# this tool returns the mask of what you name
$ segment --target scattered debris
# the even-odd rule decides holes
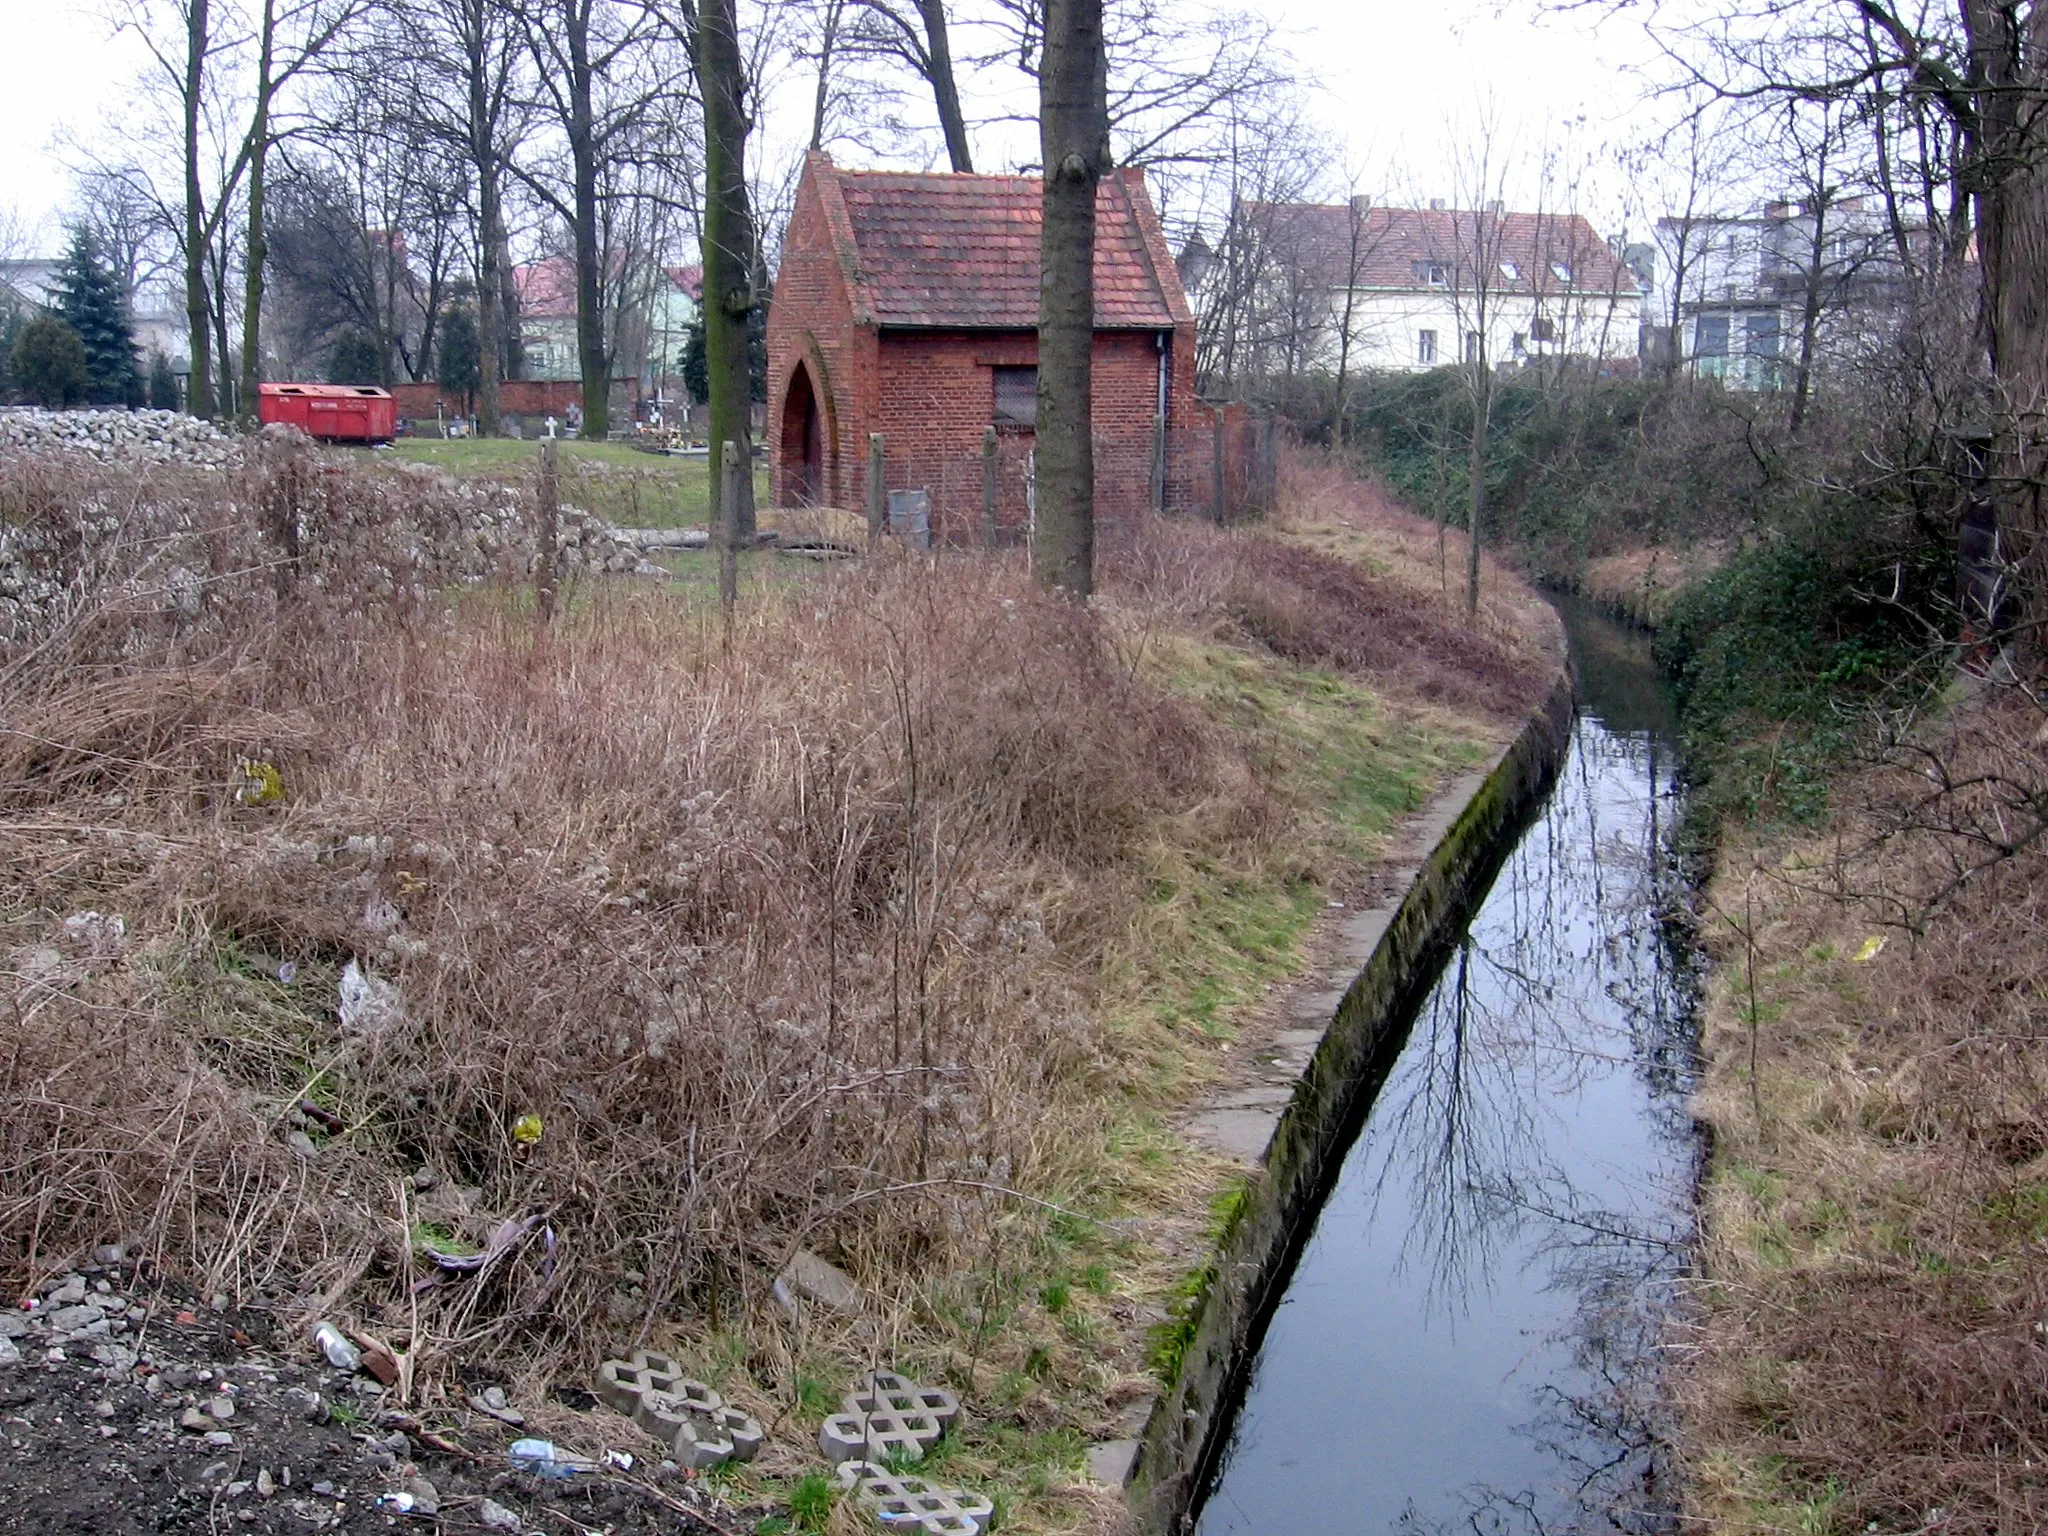
[[[404,1017],[402,999],[394,984],[365,972],[358,961],[352,958],[345,965],[338,984],[338,1017],[343,1028],[351,1033],[368,1034],[379,1032]]]

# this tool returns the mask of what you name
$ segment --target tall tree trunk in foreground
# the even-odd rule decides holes
[[[705,206],[702,230],[704,335],[712,449],[710,526],[720,527],[723,494],[716,468],[724,441],[739,444],[742,471],[737,480],[741,504],[731,525],[743,546],[756,532],[752,492],[750,432],[751,376],[748,353],[748,319],[756,301],[753,283],[753,236],[745,172],[745,146],[749,128],[745,99],[746,78],[737,29],[735,0],[705,0],[699,10],[695,55],[705,120]]]
[[[1991,0],[1962,0],[1976,113],[1969,132],[1968,156],[1980,169],[1975,196],[1983,285],[1983,328],[1995,379],[1993,472],[2005,558],[2020,563],[2019,589],[2027,620],[2048,619],[2048,436],[2043,424],[2048,417],[2048,109],[2048,3],[2020,7]]]
[[[263,0],[260,11],[256,84],[248,142],[249,185],[248,189],[240,385],[237,415],[245,425],[254,425],[258,412],[258,387],[261,377],[261,320],[268,253],[265,219],[267,156],[271,141],[271,108],[275,88],[276,0]]]
[[[210,46],[208,0],[191,0],[186,19],[186,53],[181,106],[183,111],[185,196],[183,250],[190,354],[187,405],[189,413],[204,418],[213,416],[217,410],[208,337],[211,313],[206,270],[207,238],[201,181],[200,136],[203,109],[204,65]]]
[[[1047,0],[1040,84],[1043,167],[1038,397],[1035,450],[1036,490],[1035,571],[1041,585],[1079,598],[1091,594],[1094,533],[1092,437],[1093,264],[1097,186],[1110,165],[1102,0]]]
[[[582,438],[604,442],[609,430],[610,358],[607,353],[599,229],[598,150],[594,103],[594,76],[590,53],[592,6],[580,0],[563,8],[565,44],[569,64],[565,132],[571,159],[572,197],[572,232],[577,282],[577,334],[583,408]]]

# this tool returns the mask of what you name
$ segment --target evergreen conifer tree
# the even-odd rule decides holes
[[[481,355],[478,331],[473,312],[467,307],[459,305],[450,309],[445,318],[439,346],[438,381],[443,391],[458,398],[465,413],[472,409],[474,397],[481,384]]]
[[[86,359],[85,402],[97,405],[140,406],[144,393],[127,299],[116,276],[101,261],[90,233],[81,227],[74,231],[71,245],[57,271],[58,311],[83,343]]]
[[[62,409],[78,403],[86,397],[87,354],[76,332],[60,317],[46,313],[28,321],[20,331],[8,357],[8,373],[16,388],[33,404],[49,409]]]
[[[166,355],[159,350],[151,353],[147,387],[149,407],[161,410],[177,410],[180,406],[180,391],[176,376]]]

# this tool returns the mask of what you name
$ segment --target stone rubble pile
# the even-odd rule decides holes
[[[521,485],[459,478],[433,468],[382,460],[349,465],[310,458],[305,440],[287,429],[267,428],[254,439],[228,438],[206,423],[169,412],[0,413],[0,476],[11,449],[83,447],[95,463],[117,468],[224,468],[225,478],[170,473],[144,480],[144,494],[96,483],[91,465],[81,466],[76,495],[20,524],[0,522],[0,645],[35,641],[80,608],[113,601],[138,624],[153,618],[183,635],[200,623],[227,624],[237,604],[269,602],[279,568],[292,569],[297,593],[355,610],[372,603],[435,605],[446,586],[531,578],[539,565],[538,530],[530,494]],[[669,578],[607,521],[567,505],[558,511],[557,560],[562,580],[603,574]],[[279,506],[289,508],[289,530],[277,528]]]
[[[34,409],[0,409],[0,452],[63,452],[86,455],[106,463],[118,460],[152,463],[171,463],[206,468],[224,467],[239,457],[239,440],[206,421],[178,412],[162,410],[95,410],[56,412]]]

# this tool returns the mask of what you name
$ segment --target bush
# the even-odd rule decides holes
[[[52,409],[61,409],[84,401],[88,382],[86,349],[76,331],[60,317],[43,314],[24,324],[9,356],[8,371],[15,386],[31,403]]]
[[[1836,759],[1858,737],[1872,705],[1887,695],[1921,688],[1946,664],[1946,652],[1928,639],[1943,632],[1949,572],[1941,551],[1925,542],[1894,543],[1845,526],[1832,538],[1761,543],[1739,553],[1728,565],[1678,596],[1657,635],[1656,657],[1676,685],[1689,757],[1719,806],[1750,815],[1766,810],[1804,820],[1820,813]]]

